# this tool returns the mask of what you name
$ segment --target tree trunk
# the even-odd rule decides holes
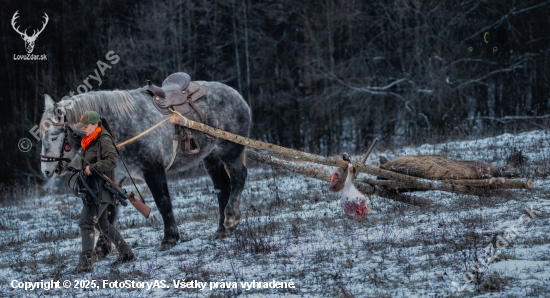
[[[457,191],[467,191],[471,187],[476,187],[492,189],[532,189],[532,180],[530,179],[525,180],[517,179],[493,178],[491,179],[467,180],[443,180],[439,182],[449,183],[458,186]],[[410,188],[417,190],[433,190],[433,188],[427,188],[422,185],[407,185],[403,183],[389,180],[384,180],[364,179],[363,182],[371,185],[382,186],[387,188],[404,190]]]
[[[238,44],[237,34],[235,16],[237,14],[234,1],[232,3],[233,13],[232,18],[233,32],[235,51],[235,56],[237,72],[238,86],[239,90],[237,91],[242,94],[241,78],[240,67],[239,57]]]
[[[337,158],[325,157],[259,141],[254,140],[231,133],[194,121],[188,119],[180,115],[173,114],[170,119],[171,122],[223,139],[227,140],[252,148],[260,150],[265,150],[281,154],[296,159],[330,166],[343,168],[347,167],[348,162]],[[432,181],[389,171],[360,164],[356,162],[351,162],[359,172],[363,172],[371,175],[401,182],[408,186],[413,185],[421,188],[430,189],[434,189],[453,192],[459,186],[448,183],[439,181]]]
[[[311,177],[317,179],[329,182],[330,180],[331,172],[311,165],[301,164],[281,159],[268,155],[260,153],[251,149],[247,149],[247,157],[258,162],[259,162],[279,168],[280,168]]]
[[[494,178],[489,179],[469,180],[444,180],[444,182],[463,185],[467,186],[480,187],[486,187],[490,189],[530,189],[533,187],[533,183],[531,179],[516,179]]]
[[[410,195],[403,194],[396,191],[387,190],[383,189],[378,189],[373,193],[381,197],[400,202],[412,205],[419,206],[428,206],[434,203],[432,200]],[[361,190],[361,189],[358,185],[358,189]]]
[[[245,37],[245,53],[246,61],[247,83],[247,99],[251,110],[253,109],[253,105],[250,90],[250,83],[251,85],[250,76],[250,71],[249,54],[248,33],[247,15],[247,11],[246,0],[243,0],[243,9]]]
[[[226,140],[259,150],[264,150],[281,154],[299,160],[322,164],[335,167],[346,168],[349,162],[334,158],[321,156],[254,140],[231,133],[194,121],[188,119],[180,115],[175,114],[169,118],[171,122]],[[390,180],[394,182],[398,188],[403,188],[425,190],[438,190],[450,192],[455,192],[468,193],[474,185],[463,185],[466,183],[480,183],[478,179],[473,181],[469,180],[456,180],[462,183],[458,185],[456,181],[434,181],[410,176],[364,165],[355,162],[351,162],[358,171]],[[507,186],[499,188],[511,188],[511,186],[521,186],[518,188],[532,188],[532,183],[529,179],[526,183],[515,180],[495,179],[489,179],[489,187],[492,183],[496,189],[501,184]],[[373,179],[368,179],[372,184]]]
[[[312,165],[299,164],[281,159],[268,155],[260,153],[251,149],[247,149],[247,157],[253,160],[269,165],[287,170],[317,179],[329,182],[331,174],[330,171],[325,170]],[[376,189],[372,186],[362,181],[355,181],[354,183],[360,191],[366,194],[373,194],[396,201],[418,206],[425,206],[433,204],[432,200],[421,198],[414,196],[402,194],[392,190]]]

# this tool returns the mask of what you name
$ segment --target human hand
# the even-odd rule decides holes
[[[86,175],[90,175],[91,173],[90,168],[89,170],[89,166],[87,166],[84,171],[84,172]]]

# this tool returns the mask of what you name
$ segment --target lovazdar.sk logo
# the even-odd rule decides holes
[[[33,29],[33,33],[30,37],[27,33],[27,29],[22,32],[19,29],[20,25],[16,27],[16,19],[19,18],[17,10],[11,19],[11,24],[14,30],[19,34],[20,34],[25,44],[25,48],[28,54],[26,55],[18,55],[14,54],[14,60],[47,60],[46,54],[38,55],[33,55],[32,53],[34,49],[36,39],[37,39],[40,34],[45,28],[49,20],[48,16],[45,12],[43,17],[46,21],[42,22],[43,27],[39,30]]]

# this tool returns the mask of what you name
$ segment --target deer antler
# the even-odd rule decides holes
[[[15,11],[17,12],[13,15],[11,23],[14,30],[21,35],[27,38],[25,38],[24,39],[26,40],[35,40],[38,35],[44,30],[49,20],[49,18],[47,14],[45,12],[45,16],[42,17],[45,18],[45,22],[42,22],[43,26],[37,33],[35,28],[33,31],[33,35],[29,37],[26,33],[26,29],[23,33],[18,30],[20,26],[15,27],[16,23],[16,19],[20,17],[16,14],[18,14],[18,11]]]
[[[21,35],[26,35],[26,34],[19,31],[19,25],[17,28],[15,27],[16,23],[16,19],[20,17],[18,15],[17,17],[18,11],[16,11],[16,12],[13,16],[11,22],[11,24],[14,30]],[[26,30],[25,31],[26,33]]]
[[[33,34],[31,37],[32,38],[34,38],[38,36],[45,28],[48,22],[49,18],[47,14],[45,12],[45,16],[42,17],[45,18],[45,22],[42,22],[43,25],[42,29],[41,29],[36,33],[35,34],[33,29]]]

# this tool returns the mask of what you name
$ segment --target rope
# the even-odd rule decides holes
[[[171,118],[166,118],[152,127],[143,132],[136,136],[117,145],[116,146],[116,147],[120,147],[133,141],[142,136],[146,134],[157,127],[161,124],[165,122]]]

